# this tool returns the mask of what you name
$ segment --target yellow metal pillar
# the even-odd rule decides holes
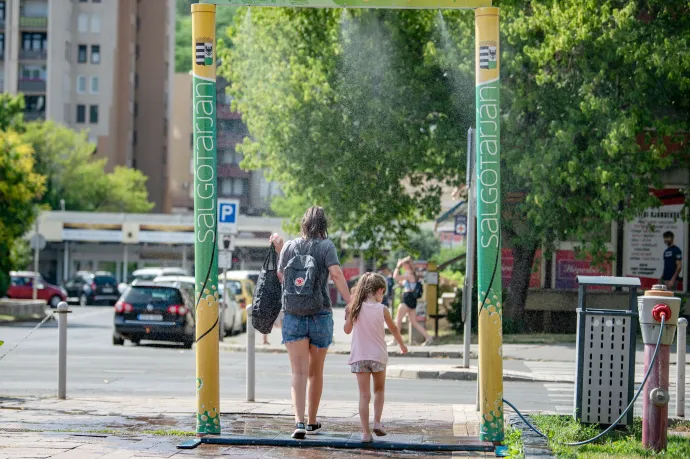
[[[439,316],[438,305],[438,291],[439,277],[437,264],[434,262],[428,262],[425,294],[427,317],[434,319],[435,326],[434,327],[436,336],[438,337]]]
[[[193,94],[194,176],[195,283],[196,339],[197,435],[220,435],[219,350],[219,315],[217,217],[216,85],[215,15],[216,6],[212,4],[192,4],[192,11]]]
[[[481,421],[480,438],[485,441],[500,442],[504,440],[502,342],[502,309],[501,252],[500,151],[500,105],[499,90],[500,60],[499,31],[499,8],[486,7],[475,10],[476,78],[476,138],[477,244],[478,297],[479,305],[479,376]]]

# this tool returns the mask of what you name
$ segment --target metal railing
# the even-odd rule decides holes
[[[48,17],[28,17],[24,16],[20,18],[20,28],[41,29],[39,30],[47,29],[48,23]]]
[[[30,60],[47,60],[47,50],[43,49],[44,50],[33,50],[19,49],[19,59]]]
[[[18,86],[19,91],[37,92],[46,92],[46,81],[41,79],[19,79]]]
[[[45,119],[45,112],[43,111],[39,112],[35,111],[25,111],[24,114],[24,118],[26,121],[30,121],[41,120]]]

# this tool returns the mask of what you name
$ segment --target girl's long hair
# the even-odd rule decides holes
[[[351,312],[352,322],[356,322],[358,316],[361,310],[362,305],[367,298],[374,295],[378,290],[387,288],[387,281],[382,275],[375,273],[367,272],[359,280],[355,289],[353,304]]]

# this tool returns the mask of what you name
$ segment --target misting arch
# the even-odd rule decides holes
[[[219,347],[218,342],[218,246],[217,239],[216,80],[215,17],[216,5],[345,8],[432,9],[475,9],[476,119],[477,247],[477,262],[479,302],[479,376],[481,419],[480,439],[487,441],[499,442],[503,440],[502,309],[500,254],[500,158],[499,79],[500,62],[499,43],[499,9],[491,7],[491,0],[203,0],[198,4],[192,4],[193,32],[193,104],[195,251],[197,310],[196,337],[197,435],[220,435]]]

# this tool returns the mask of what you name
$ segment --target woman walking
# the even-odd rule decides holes
[[[304,439],[306,434],[317,434],[321,429],[321,424],[317,422],[317,414],[323,388],[323,370],[328,347],[332,344],[333,332],[332,306],[328,289],[329,275],[346,303],[350,303],[351,299],[347,283],[340,266],[335,245],[328,239],[327,220],[323,207],[311,207],[305,213],[301,222],[301,237],[285,243],[276,233],[269,239],[279,252],[278,275],[283,285],[283,311],[282,336],[288,352],[292,374],[291,392],[296,423],[293,438]],[[305,424],[305,409],[306,397],[308,401],[307,421]]]
[[[398,261],[398,262],[393,274],[394,280],[403,286],[403,292],[402,302],[399,306],[396,317],[396,326],[401,330],[403,318],[408,316],[408,324],[418,330],[425,340],[424,346],[430,345],[433,341],[433,339],[422,325],[417,320],[416,314],[417,298],[415,291],[419,281],[411,258],[410,256]]]

